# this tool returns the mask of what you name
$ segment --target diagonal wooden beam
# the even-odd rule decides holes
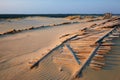
[[[71,53],[78,64],[80,65],[80,62],[75,54],[75,53],[72,49],[69,44],[66,44],[66,46]]]

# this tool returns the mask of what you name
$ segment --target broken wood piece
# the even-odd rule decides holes
[[[96,54],[95,57],[98,58],[104,58],[104,55],[100,55]]]
[[[99,66],[94,64],[90,64],[90,67],[95,70],[97,70],[97,71],[102,69],[103,68]]]
[[[110,35],[109,38],[118,38],[119,36],[114,35]]]
[[[105,66],[105,63],[96,61],[91,61],[90,65],[91,64],[94,64],[102,66]]]
[[[93,57],[93,60],[98,61],[105,61],[105,58]]]
[[[113,39],[111,38],[107,38],[103,39],[103,41],[111,41]]]
[[[60,39],[64,37],[69,36],[71,34],[67,34],[63,35],[60,37],[58,38]]]
[[[96,52],[96,54],[100,55],[104,55],[108,53],[106,52],[98,52],[100,51]]]
[[[111,43],[105,43],[101,44],[101,46],[115,46],[117,44]]]

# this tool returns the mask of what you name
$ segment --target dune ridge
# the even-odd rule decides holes
[[[66,23],[66,22],[61,24],[54,27],[41,29],[37,30],[34,30],[34,28],[29,28],[34,31],[29,31],[25,33],[16,34],[12,36],[10,36],[0,37],[0,45],[1,43],[0,50],[0,74],[1,80],[31,80],[71,80],[69,79],[77,80],[81,80],[88,79],[89,80],[88,77],[86,78],[85,73],[83,69],[82,73],[83,77],[81,78],[77,78],[73,79],[74,74],[78,71],[81,65],[78,65],[73,57],[73,53],[72,55],[68,48],[67,50],[66,48],[66,44],[70,44],[71,48],[76,51],[75,56],[76,54],[83,63],[85,61],[86,57],[90,57],[89,56],[90,51],[94,49],[97,44],[94,44],[98,39],[99,38],[113,28],[117,26],[119,28],[120,24],[119,19],[119,17],[113,17],[109,19],[99,20],[87,21],[78,21],[81,22],[76,24]],[[74,67],[73,64],[69,61],[67,61],[67,58],[73,62],[74,62]],[[13,33],[17,32],[16,28],[14,31],[13,29]],[[62,60],[60,58],[64,59],[61,63],[58,62]],[[104,48],[112,50],[110,49],[112,48],[107,47]],[[83,52],[84,54],[83,55],[79,54],[79,53]],[[60,60],[54,60],[55,58],[60,59]],[[69,25],[61,25],[63,24],[71,24]],[[60,54],[64,54],[64,56],[60,56]],[[104,45],[108,45],[108,44],[102,44]],[[100,65],[103,64],[99,62]],[[103,41],[107,41],[107,39]],[[114,44],[110,44],[109,45],[113,45]],[[72,56],[72,57],[68,57],[68,56]],[[103,69],[106,67],[102,67]],[[100,67],[100,71],[102,71],[101,69]],[[102,52],[105,54],[107,53]],[[80,75],[82,74],[77,73]],[[91,67],[90,70],[92,70]],[[97,69],[96,74],[98,70]],[[86,74],[86,75],[90,75],[88,74]],[[120,28],[118,31],[119,32]],[[114,36],[109,36],[112,37]],[[89,44],[90,46],[87,45]],[[98,56],[101,57],[103,56]]]

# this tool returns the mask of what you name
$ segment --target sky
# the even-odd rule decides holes
[[[120,14],[120,0],[0,0],[0,14],[100,14],[108,12],[115,14]]]

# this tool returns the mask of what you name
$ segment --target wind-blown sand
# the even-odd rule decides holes
[[[71,76],[78,67],[79,66],[74,66],[71,64],[64,65],[60,67],[57,66],[61,66],[60,65],[53,62],[53,56],[59,54],[60,47],[55,51],[54,51],[50,54],[41,60],[38,67],[33,69],[30,69],[31,66],[41,58],[48,53],[48,52],[59,44],[60,44],[62,40],[58,38],[60,38],[63,35],[68,34],[75,33],[80,30],[86,27],[89,27],[94,24],[98,24],[98,25],[108,20],[106,19],[107,20],[94,21],[90,22],[86,22],[82,21],[82,23],[71,24],[67,25],[63,25],[52,27],[45,28],[34,30],[29,31],[11,35],[1,36],[0,39],[0,80],[69,80]],[[93,71],[90,77],[92,79],[88,79],[89,75],[88,77],[85,76],[90,74],[91,70],[87,69],[88,70],[86,74],[84,71],[85,77],[83,77],[83,80],[96,80],[95,76],[94,78],[94,73],[99,75],[99,73]],[[14,22],[9,24],[13,24],[11,25],[16,26],[17,29],[21,28],[21,22],[18,26],[19,23],[17,23],[13,21]],[[8,22],[2,22],[0,25],[3,26],[8,25]],[[33,23],[26,23],[24,24],[22,23],[25,27],[27,25],[29,26]],[[1,27],[1,32],[4,31],[8,30],[8,28],[4,27],[5,28],[3,31]],[[47,23],[47,21],[42,23],[43,24],[49,24],[49,18]],[[61,21],[65,22],[66,20],[65,21],[60,19],[60,22]],[[55,23],[57,23],[59,22],[59,19],[58,22],[56,21],[57,22],[52,21]],[[101,74],[104,73],[104,71],[101,71]],[[34,25],[42,25],[37,23],[37,24]],[[109,73],[107,70],[106,73]],[[29,21],[31,19],[30,17]],[[115,79],[118,80],[120,79]],[[28,19],[27,17],[26,19]],[[36,17],[35,19],[37,19]],[[104,77],[103,79],[105,79]],[[51,22],[50,23],[51,25]]]
[[[28,28],[32,27],[36,27],[44,25],[56,24],[66,22],[71,20],[67,20],[63,18],[56,18],[42,17],[27,17],[25,18],[20,18],[16,19],[18,18],[12,19],[6,19],[2,21],[0,21],[0,33],[3,33],[13,29],[19,29],[17,30],[21,29],[19,30]]]
[[[120,37],[118,38],[113,39],[112,43],[113,42],[116,44],[118,44],[118,46],[113,46],[110,52],[105,56],[106,62],[105,61],[106,65],[102,70],[98,71],[93,70],[89,67],[86,68],[83,72],[83,77],[79,80],[120,80],[120,75],[119,77],[120,71]]]

